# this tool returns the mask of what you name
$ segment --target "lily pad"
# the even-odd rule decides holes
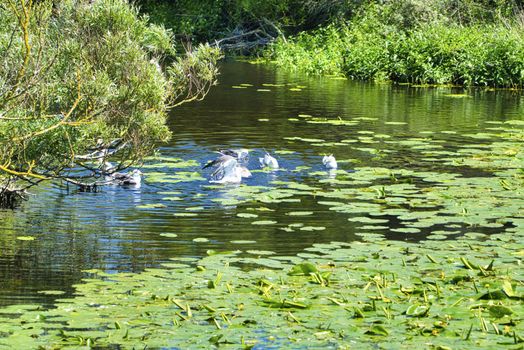
[[[161,233],[160,236],[171,238],[175,238],[179,236],[178,235],[173,233]]]
[[[253,225],[272,225],[277,223],[277,221],[269,220],[260,220],[258,221],[254,221],[250,223]]]

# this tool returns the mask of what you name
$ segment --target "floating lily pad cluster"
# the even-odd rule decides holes
[[[306,86],[289,83],[283,84],[265,83],[261,84],[261,87],[256,87],[252,84],[248,83],[242,83],[240,84],[231,86],[231,88],[236,89],[249,89],[251,88],[258,92],[271,92],[275,88],[282,89],[286,89],[290,91],[299,92],[306,88]]]
[[[32,349],[76,348],[80,346],[138,348],[208,348],[213,346],[229,348],[291,348],[304,346],[320,348],[396,348],[421,347],[433,349],[499,348],[516,349],[524,345],[524,270],[521,263],[524,258],[523,230],[511,235],[494,235],[489,238],[466,237],[445,243],[430,241],[415,244],[392,241],[369,240],[365,242],[317,244],[298,256],[280,257],[264,251],[209,252],[209,256],[199,259],[179,259],[159,269],[151,269],[139,274],[108,274],[95,270],[89,271],[91,277],[78,286],[75,298],[58,300],[55,309],[45,310],[36,305],[16,305],[0,310],[0,347]]]

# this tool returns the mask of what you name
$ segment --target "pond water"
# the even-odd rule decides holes
[[[491,135],[506,121],[523,119],[524,101],[519,93],[507,91],[466,90],[455,88],[429,88],[353,82],[339,79],[311,77],[274,69],[270,66],[226,61],[221,68],[220,84],[212,89],[204,101],[185,105],[173,111],[169,123],[174,135],[171,142],[160,149],[158,157],[147,161],[141,188],[108,187],[97,193],[79,193],[53,183],[34,191],[34,196],[15,211],[0,211],[0,306],[19,303],[50,303],[56,296],[41,291],[62,291],[67,296],[73,293],[73,285],[86,276],[84,270],[99,269],[109,272],[125,271],[138,272],[178,257],[201,257],[209,250],[241,250],[263,255],[268,251],[283,255],[298,254],[315,243],[359,240],[361,232],[382,233],[389,239],[418,240],[436,232],[451,232],[450,238],[472,232],[489,234],[511,229],[511,223],[464,224],[455,220],[441,220],[429,225],[409,225],[410,220],[443,207],[439,202],[428,203],[424,194],[433,183],[428,174],[442,174],[434,180],[441,185],[449,174],[462,179],[490,177],[493,171],[449,161],[452,156],[459,160],[472,154],[458,151],[474,147],[477,152],[491,144]],[[225,147],[243,147],[251,150],[249,168],[259,170],[258,159],[265,149],[276,156],[283,168],[277,171],[257,171],[240,186],[209,186],[209,171],[200,168],[215,156],[214,150]],[[322,168],[321,155],[333,153],[339,161],[339,171],[332,176]],[[385,203],[392,181],[401,194]],[[19,240],[20,236],[32,236],[35,240]],[[348,188],[359,192],[343,192]]]

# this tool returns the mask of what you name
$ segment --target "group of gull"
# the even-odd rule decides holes
[[[243,178],[248,178],[253,176],[247,167],[249,157],[249,150],[243,148],[239,149],[223,149],[218,151],[220,156],[204,165],[203,169],[210,167],[214,169],[211,175],[210,183],[227,184],[237,184],[241,182]],[[131,185],[140,187],[142,174],[139,170],[135,169],[127,173],[123,173],[116,171],[116,167],[109,162],[104,162],[101,170],[105,177],[106,182],[117,185],[126,186]],[[258,159],[261,167],[273,170],[279,169],[279,164],[276,158],[264,150],[264,156]],[[333,155],[325,155],[322,160],[324,167],[329,170],[333,170],[337,169],[337,161]]]
[[[218,151],[219,155],[217,158],[207,163],[203,168],[204,169],[210,167],[214,168],[210,182],[222,184],[229,183],[240,183],[243,178],[251,177],[251,173],[246,165],[248,160],[249,150],[243,148],[239,149],[224,149]],[[274,157],[265,150],[263,157],[259,158],[260,167],[274,170],[279,169],[279,164],[276,158]],[[337,161],[333,155],[325,155],[322,160],[324,167],[329,170],[337,169]]]

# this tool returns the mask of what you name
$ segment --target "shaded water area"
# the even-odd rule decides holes
[[[322,193],[356,185],[366,186],[363,167],[390,169],[389,177],[373,178],[371,184],[379,186],[392,179],[401,184],[405,173],[394,174],[396,169],[406,169],[420,172],[453,173],[465,178],[493,176],[490,171],[440,160],[470,145],[490,144],[490,136],[504,121],[522,119],[524,108],[522,95],[509,91],[464,90],[456,88],[423,88],[363,83],[327,78],[309,77],[264,66],[238,62],[225,62],[221,69],[220,84],[212,89],[204,101],[185,105],[173,111],[169,123],[174,135],[171,142],[159,150],[159,158],[146,163],[144,181],[140,188],[108,187],[97,193],[77,193],[57,184],[51,184],[34,191],[34,195],[16,211],[0,211],[0,306],[17,303],[51,302],[55,296],[39,292],[47,290],[64,291],[66,296],[73,292],[73,285],[87,275],[83,270],[98,269],[110,272],[125,271],[139,272],[148,267],[156,267],[174,257],[201,257],[209,250],[271,251],[281,255],[296,255],[315,243],[336,241],[349,242],[359,239],[359,233],[367,230],[384,234],[388,239],[419,240],[434,231],[453,231],[451,238],[468,232],[497,233],[511,228],[511,223],[475,226],[437,222],[432,227],[409,228],[394,210],[407,210],[405,201],[377,214],[374,201],[381,199],[380,187],[370,190],[369,197],[354,198],[353,202],[369,204],[370,223],[379,219],[383,227],[364,227],[361,220],[350,220],[368,215],[365,211],[332,210],[341,199],[322,198]],[[275,172],[258,171],[241,186],[208,186],[209,171],[201,171],[201,166],[214,157],[213,151],[225,147],[244,147],[251,150],[250,169],[258,169],[258,158],[265,149],[276,154],[282,169]],[[321,159],[325,153],[333,153],[339,161],[339,172],[332,177],[322,168]],[[275,188],[283,184],[294,184],[295,193],[273,193],[263,196],[252,195],[256,189]],[[424,189],[432,180],[410,179],[409,184]],[[433,210],[434,206],[422,203],[418,211]],[[34,240],[18,240],[19,236],[34,236]]]

